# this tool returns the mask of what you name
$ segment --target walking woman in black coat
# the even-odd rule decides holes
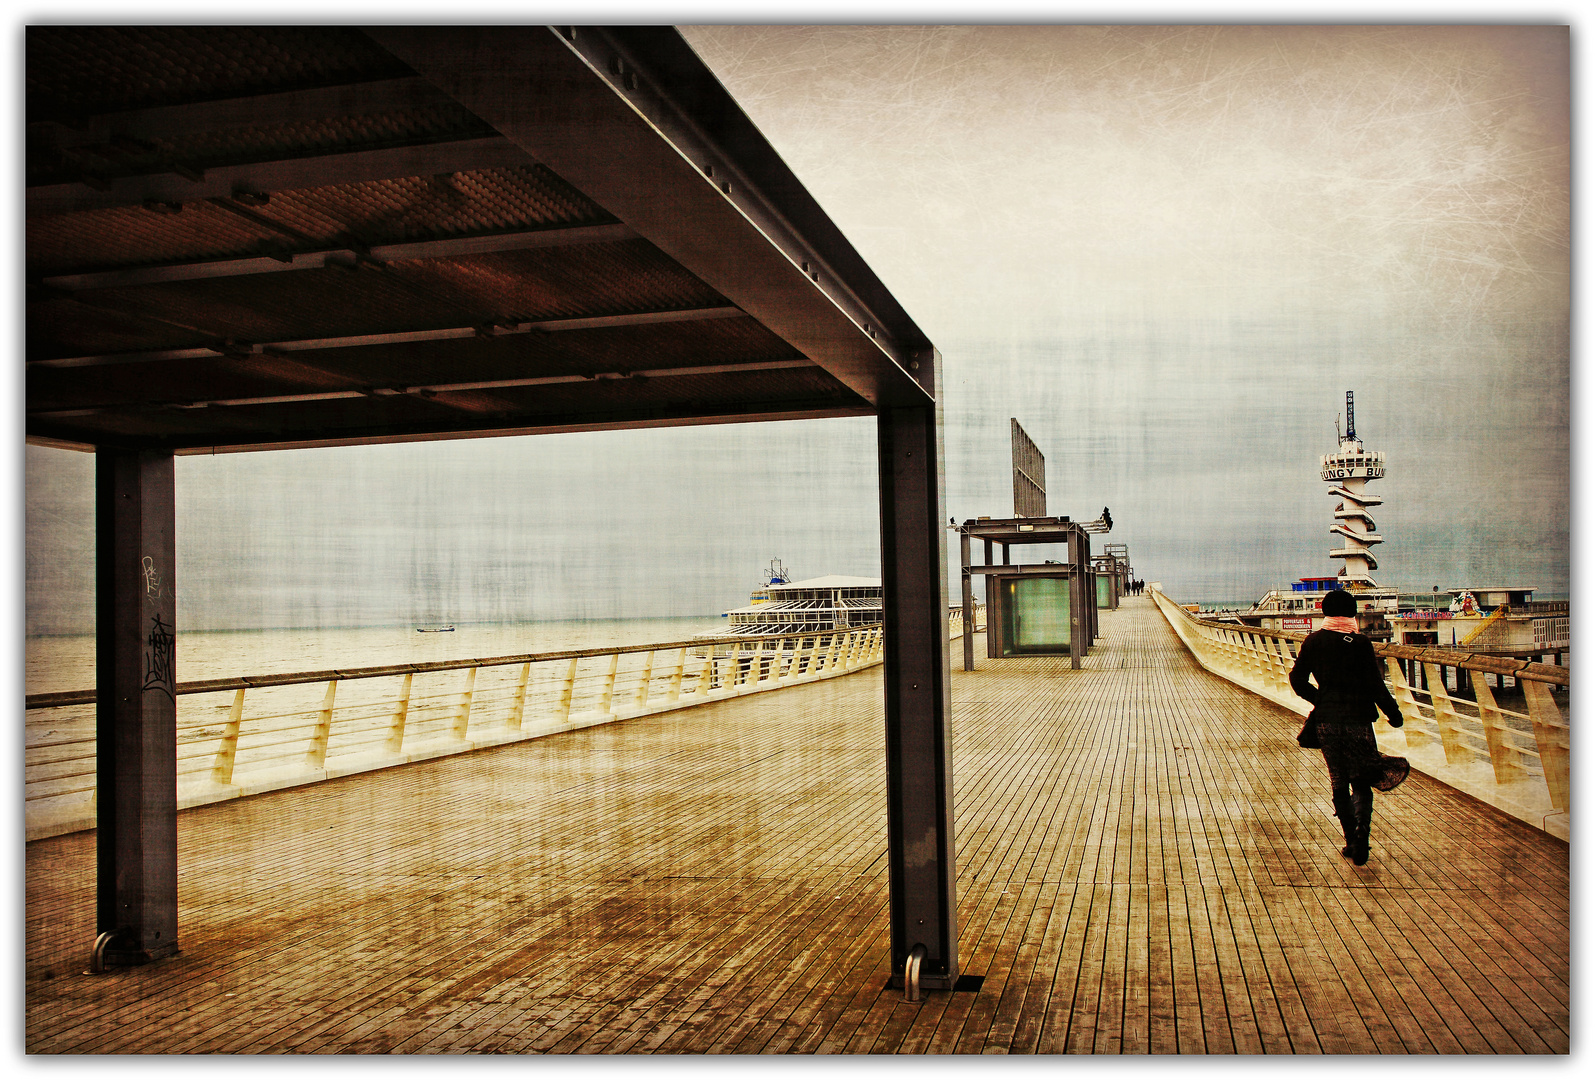
[[[1405,780],[1410,769],[1406,758],[1386,756],[1379,751],[1372,724],[1381,710],[1394,728],[1404,723],[1398,705],[1386,686],[1372,642],[1357,630],[1355,599],[1345,591],[1333,591],[1323,599],[1324,626],[1304,640],[1289,679],[1296,694],[1315,705],[1310,718],[1315,724],[1330,780],[1335,813],[1342,826],[1346,844],[1341,853],[1359,867],[1368,861],[1373,789],[1389,792]]]

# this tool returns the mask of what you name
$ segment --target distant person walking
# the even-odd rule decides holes
[[[1309,719],[1315,726],[1329,776],[1335,813],[1342,826],[1346,843],[1341,853],[1359,867],[1368,861],[1373,790],[1391,791],[1408,776],[1409,764],[1405,758],[1384,755],[1379,751],[1372,724],[1381,710],[1394,728],[1404,723],[1398,705],[1386,686],[1371,641],[1357,630],[1355,598],[1343,590],[1330,592],[1322,602],[1325,624],[1303,642],[1289,679],[1295,694],[1315,705]]]

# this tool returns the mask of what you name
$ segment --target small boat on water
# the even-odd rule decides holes
[[[415,631],[424,633],[452,632],[456,629],[454,625],[450,625],[423,627],[417,627]]]

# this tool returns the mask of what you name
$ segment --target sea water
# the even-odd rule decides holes
[[[450,661],[576,649],[642,645],[688,640],[698,633],[722,631],[726,623],[714,615],[672,618],[556,621],[519,623],[459,624],[450,632],[418,632],[414,626],[315,628],[178,632],[177,681],[184,682],[220,678],[426,662]],[[91,635],[30,636],[26,641],[26,692],[30,694],[91,689],[95,686],[95,638]]]

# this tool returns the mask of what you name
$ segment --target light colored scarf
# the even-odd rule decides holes
[[[1347,616],[1325,618],[1322,628],[1333,632],[1348,633],[1359,633],[1360,629],[1355,618]]]

